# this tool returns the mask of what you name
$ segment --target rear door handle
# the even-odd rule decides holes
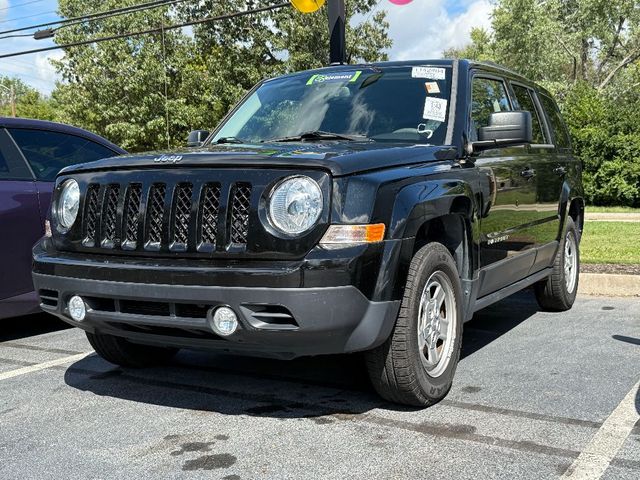
[[[530,168],[527,168],[520,172],[520,174],[521,176],[526,179],[530,179],[536,176],[536,174],[535,170]]]
[[[552,171],[556,174],[560,176],[562,176],[566,174],[567,172],[566,168],[562,166],[558,166]]]

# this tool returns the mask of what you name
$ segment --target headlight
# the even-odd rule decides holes
[[[56,214],[59,225],[66,230],[70,229],[73,225],[78,215],[80,198],[80,192],[78,183],[74,180],[68,180],[63,183],[61,192],[56,207]]]
[[[285,179],[272,192],[269,201],[269,219],[273,226],[278,230],[288,235],[297,235],[307,231],[313,227],[320,217],[323,209],[323,197],[322,192],[317,182],[307,176],[298,176]]]

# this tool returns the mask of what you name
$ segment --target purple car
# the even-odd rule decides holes
[[[44,222],[49,206],[56,176],[61,169],[69,165],[87,162],[126,153],[124,150],[101,137],[81,129],[66,125],[42,121],[0,117],[0,319],[39,312],[39,302],[35,295],[31,277],[31,250],[34,243],[44,235]]]

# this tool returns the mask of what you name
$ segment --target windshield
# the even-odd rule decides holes
[[[444,66],[401,67],[342,69],[320,74],[301,74],[268,81],[247,97],[235,112],[219,129],[211,142],[222,142],[226,139],[250,143],[284,141],[305,134],[301,141],[354,141],[401,142],[440,145],[445,142],[452,68]],[[333,138],[327,134],[348,136],[353,138]],[[307,135],[319,131],[322,135]]]

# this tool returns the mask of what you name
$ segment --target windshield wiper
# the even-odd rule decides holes
[[[245,143],[245,141],[236,137],[222,137],[213,143],[218,144],[240,144]]]
[[[319,131],[309,131],[297,135],[271,139],[269,140],[262,140],[261,143],[282,142],[310,141],[327,140],[336,140],[359,141],[372,141],[371,139],[363,135],[354,135],[340,134],[317,130]]]

